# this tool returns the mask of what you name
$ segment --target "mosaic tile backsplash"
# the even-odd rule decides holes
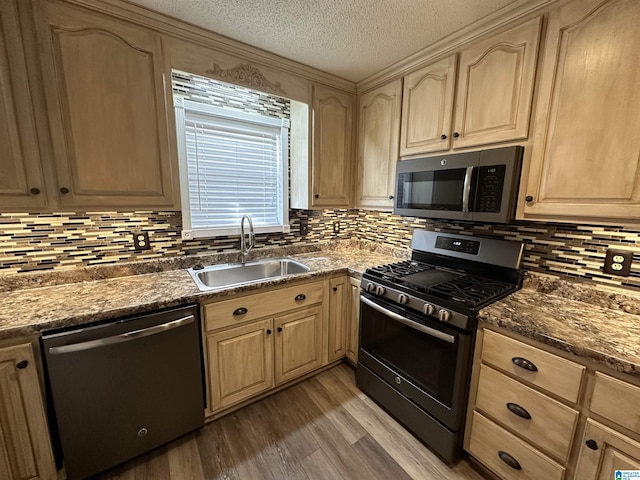
[[[464,233],[525,242],[524,269],[529,271],[640,291],[640,231],[621,227],[517,222],[510,225],[496,225],[441,221],[397,216],[382,212],[337,209],[319,211],[291,210],[291,232],[256,235],[257,249],[272,246],[313,245],[328,239],[341,240],[354,239],[409,249],[413,229],[418,228],[454,233]],[[0,273],[59,270],[64,267],[109,264],[206,253],[237,252],[239,248],[238,235],[187,241],[180,240],[181,212],[167,211],[163,212],[114,212],[31,214],[0,214]],[[630,277],[619,277],[602,274],[602,267],[606,251],[609,247],[634,251],[634,262]],[[149,233],[151,250],[134,251],[132,232],[145,231]],[[339,222],[341,232],[333,234],[333,222]],[[300,223],[309,225],[306,233],[300,233]]]

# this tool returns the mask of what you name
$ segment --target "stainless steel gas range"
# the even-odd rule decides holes
[[[455,462],[460,455],[476,326],[476,311],[519,289],[522,282],[520,267],[523,243],[502,240],[416,230],[412,239],[412,256],[410,260],[369,269],[364,274],[361,286],[360,343],[356,381],[360,388],[447,462]]]

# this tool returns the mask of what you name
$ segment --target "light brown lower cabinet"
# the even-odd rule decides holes
[[[212,410],[218,410],[237,403],[272,388],[274,383],[273,344],[273,319],[268,319],[233,328],[208,335],[206,340],[208,352],[208,368],[210,391],[210,398]]]
[[[31,343],[0,348],[0,478],[9,480],[38,479],[49,480],[58,478],[54,464],[41,392],[35,360]]]
[[[620,470],[640,470],[640,443],[631,439],[624,435],[588,418],[584,434],[577,467],[575,480],[616,480],[615,471]]]
[[[347,329],[348,307],[347,297],[348,293],[348,277],[347,276],[331,279],[330,284],[330,309],[329,314],[328,357],[328,361],[331,362],[345,356],[347,345],[347,337],[348,333]]]
[[[481,327],[477,339],[464,448],[497,477],[506,480],[540,479],[585,480],[617,480],[615,473],[620,470],[640,470],[640,414],[637,406],[640,402],[640,381],[629,376],[627,381],[580,364],[581,359],[566,353],[555,355],[550,348],[533,341],[516,338],[515,334],[504,334]]]
[[[203,306],[203,320],[207,383],[209,402],[207,414],[211,415],[314,371],[345,356],[347,331],[345,320],[347,309],[347,276],[271,289],[210,303]]]
[[[349,293],[347,296],[348,303],[347,326],[347,341],[346,356],[349,361],[355,365],[357,362],[359,343],[359,325],[360,303],[360,288],[361,280],[349,276]]]

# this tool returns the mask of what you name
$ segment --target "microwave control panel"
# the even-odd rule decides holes
[[[480,166],[478,170],[478,176],[475,207],[474,212],[491,213],[496,213],[500,212],[501,208],[503,189],[505,179],[506,165],[493,165],[491,166]]]

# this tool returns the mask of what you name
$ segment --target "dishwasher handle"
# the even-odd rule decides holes
[[[93,348],[111,345],[149,336],[177,328],[194,322],[195,318],[192,314],[185,317],[165,323],[146,328],[123,333],[118,335],[106,337],[79,343],[53,347],[49,347],[49,354],[54,355],[69,353],[86,350]]]

